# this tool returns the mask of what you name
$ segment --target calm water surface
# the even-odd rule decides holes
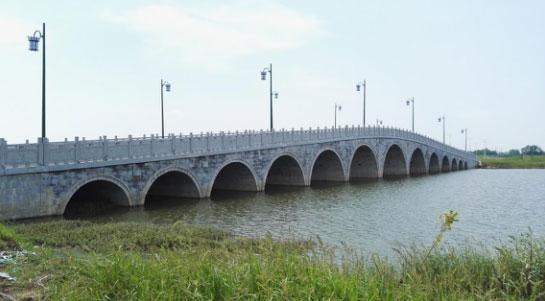
[[[321,240],[331,245],[346,243],[359,252],[375,252],[391,256],[394,247],[416,243],[429,245],[438,231],[440,214],[450,209],[458,211],[461,219],[447,235],[449,244],[482,243],[495,246],[500,241],[506,242],[510,236],[525,232],[530,227],[537,236],[545,238],[545,170],[471,170],[438,175],[389,181],[343,184],[329,187],[292,189],[285,191],[233,196],[210,200],[169,200],[170,204],[153,208],[139,208],[99,218],[97,220],[110,220],[145,221],[159,223],[171,223],[179,220],[191,224],[208,226],[246,236],[261,236],[269,233],[275,238],[305,239],[319,236]]]

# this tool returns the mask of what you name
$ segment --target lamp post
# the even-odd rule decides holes
[[[335,112],[334,117],[335,115],[334,120],[334,127],[336,130],[337,126],[337,111],[341,111],[342,107],[336,103],[335,104]]]
[[[366,80],[365,80],[362,82],[357,83],[356,88],[357,91],[363,91],[363,117],[362,124],[364,128],[366,125]]]
[[[438,118],[438,122],[442,122],[443,124],[443,144],[445,144],[445,116],[443,115],[442,117]]]
[[[166,90],[166,92],[170,92],[171,90],[171,85],[170,83],[165,81],[162,78],[161,80],[161,112],[162,130],[162,137],[164,140],[164,108],[163,95],[163,91]]]
[[[269,89],[270,103],[270,131],[273,131],[273,95],[277,100],[278,96],[278,92],[274,92],[273,89],[273,83],[272,68],[272,64],[270,64],[269,67],[264,68],[261,72],[261,80],[265,81],[267,76],[267,73],[269,73],[270,91]]]
[[[468,129],[466,128],[464,129],[462,129],[461,132],[463,134],[465,134],[465,150],[467,153],[468,137]]]
[[[415,126],[414,113],[414,97],[411,98],[407,100],[406,99],[406,104],[407,106],[412,105],[412,132],[416,131],[415,130]]]
[[[38,30],[35,31],[32,36],[28,36],[29,46],[29,51],[38,51],[38,47],[40,39],[44,40],[43,41],[42,58],[42,136],[41,134],[42,140],[46,137],[46,100],[45,96],[46,90],[46,47],[45,23],[43,23],[43,27],[41,32]]]

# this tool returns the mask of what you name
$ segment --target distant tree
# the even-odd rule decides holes
[[[517,149],[512,149],[508,151],[507,156],[512,157],[520,156],[521,154],[521,152]]]
[[[525,155],[543,155],[545,154],[544,152],[539,146],[535,145],[528,145],[524,147],[523,147],[521,151],[522,154]]]
[[[485,148],[486,149],[475,150],[474,153],[478,156],[498,156],[498,153],[495,151]]]

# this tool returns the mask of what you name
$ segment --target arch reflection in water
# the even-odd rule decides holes
[[[316,186],[320,186],[328,182],[338,183],[340,182],[344,182],[345,180],[342,162],[340,158],[337,153],[332,150],[323,150],[316,158],[312,166],[311,179],[311,185]]]
[[[436,174],[440,172],[441,170],[440,163],[439,165],[439,160],[438,156],[434,153],[431,154],[429,165],[429,174]]]
[[[373,152],[370,147],[363,145],[365,146],[361,146],[355,151],[350,164],[350,172],[349,177],[350,181],[355,182],[360,182],[378,178],[378,166],[377,161]]]
[[[423,152],[421,150],[417,148],[413,153],[411,157],[410,164],[410,175],[412,176],[416,176],[425,175],[426,173],[426,165]]]
[[[447,156],[444,156],[442,160],[442,167],[441,171],[444,172],[449,172],[450,170],[450,165],[449,160]]]
[[[213,183],[211,190],[210,197],[215,200],[243,197],[243,196],[255,194],[258,190],[257,182],[254,173],[247,164],[237,161],[226,164],[222,167],[215,177]]]
[[[116,183],[103,179],[99,179],[86,183],[77,189],[70,198],[64,209],[64,217],[70,219],[74,218],[89,217],[104,214],[116,210],[127,210],[130,205],[130,202],[128,193]]]
[[[145,207],[148,209],[152,209],[158,207],[174,205],[177,203],[185,201],[198,199],[200,197],[200,193],[197,184],[190,176],[182,171],[172,170],[164,173],[154,179],[145,196]]]
[[[407,176],[407,169],[406,164],[405,157],[403,152],[399,146],[394,144],[389,149],[386,155],[384,162],[383,174],[383,178],[387,179],[390,178],[398,178]]]
[[[305,187],[305,180],[301,166],[297,160],[290,155],[283,155],[274,160],[267,173],[265,183],[265,192],[291,191],[299,187]]]

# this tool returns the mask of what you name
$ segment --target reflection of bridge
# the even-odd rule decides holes
[[[355,179],[430,174],[472,168],[477,164],[475,156],[440,143],[424,136],[398,129],[367,127],[346,127],[339,129],[316,129],[289,131],[228,133],[179,136],[171,135],[164,139],[155,136],[142,138],[85,140],[58,142],[40,141],[36,144],[9,145],[0,138],[0,219],[8,219],[63,214],[65,210],[87,201],[97,202],[106,200],[122,206],[141,206],[154,195],[199,198],[209,197],[215,190],[262,191],[268,185],[305,186],[318,181],[329,181],[340,182]]]

